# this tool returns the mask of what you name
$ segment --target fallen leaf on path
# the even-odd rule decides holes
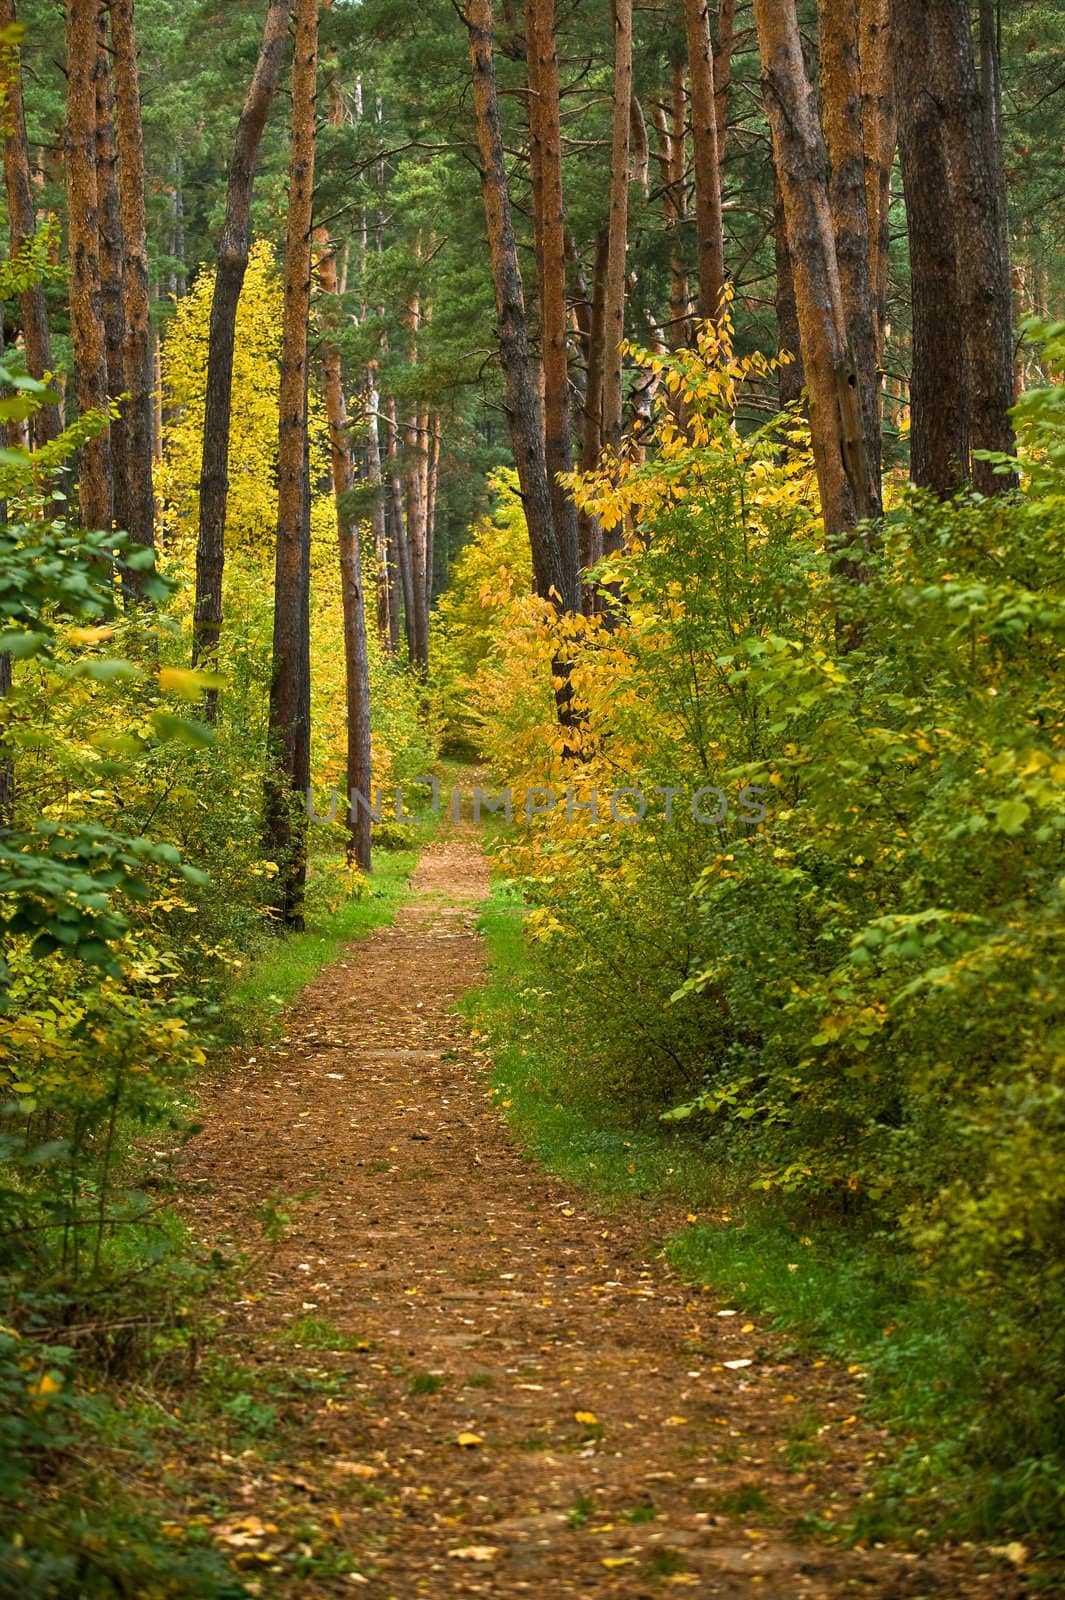
[[[379,1469],[369,1464],[341,1459],[331,1462],[333,1470],[348,1476],[369,1479],[379,1476]]]
[[[751,1358],[741,1358],[723,1363],[724,1367],[731,1370],[735,1370],[748,1367],[753,1364]]]
[[[494,1560],[498,1552],[495,1547],[485,1546],[470,1546],[453,1549],[448,1551],[448,1558],[480,1562],[488,1562]]]
[[[601,1564],[608,1569],[614,1569],[629,1565],[635,1564],[636,1557],[626,1556],[625,1557],[603,1558]]]
[[[456,1436],[455,1443],[462,1448],[474,1448],[480,1446],[484,1442],[482,1437],[470,1432],[463,1432]]]
[[[585,1425],[597,1425],[599,1420],[596,1414],[590,1411],[578,1411],[574,1413],[576,1422]]]

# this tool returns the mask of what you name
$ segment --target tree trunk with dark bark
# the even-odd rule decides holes
[[[235,322],[250,249],[250,204],[262,135],[276,91],[288,30],[293,0],[270,0],[257,64],[239,120],[227,185],[226,210],[219,244],[210,325],[200,489],[192,663],[210,667],[216,662],[222,622],[222,592],[225,552],[224,536],[229,483],[228,470]],[[217,715],[217,695],[208,693],[206,711],[210,721]]]
[[[541,336],[544,383],[545,460],[549,479],[555,533],[564,565],[575,569],[579,564],[577,511],[571,496],[558,482],[558,476],[573,472],[573,447],[569,401],[569,369],[567,336],[566,257],[560,109],[560,89],[554,0],[526,0],[525,13],[529,82],[530,162],[533,173],[534,233],[538,241]]]
[[[829,164],[815,95],[806,74],[795,0],[755,0],[754,8],[762,67],[763,87],[773,137],[774,159],[783,198],[801,344],[809,400],[812,443],[828,549],[849,543],[857,521],[871,513],[857,372],[848,345],[828,186]],[[852,576],[861,576],[857,565],[847,560],[840,568]]]
[[[277,911],[287,927],[303,927],[302,905],[306,873],[306,828],[300,805],[310,786],[309,560],[308,351],[312,258],[312,211],[315,156],[315,111],[318,57],[318,0],[296,0],[292,88],[292,133],[288,191],[283,328],[279,401],[278,513],[273,650],[269,730],[273,771],[267,786],[266,847],[281,867]]]
[[[996,110],[985,109],[974,57],[969,0],[928,0],[929,38],[933,93],[941,109],[948,182],[949,212],[955,234],[956,267],[968,373],[971,451],[1014,452],[1015,438],[1009,412],[1015,399],[1014,350],[1009,244],[1001,172],[1003,158]],[[972,459],[972,484],[984,494],[1001,493],[1015,484],[1013,478],[996,474],[992,463]]]
[[[96,139],[97,0],[66,0],[67,106],[65,141],[69,247],[69,292],[77,406],[81,416],[91,411],[107,414],[108,405],[104,331],[101,304],[98,199],[95,145]],[[80,450],[78,491],[81,525],[87,529],[109,530],[112,525],[112,489],[109,427],[92,438]]]
[[[946,210],[948,179],[942,118],[929,82],[930,47],[928,0],[892,0],[894,66],[900,160],[905,192],[912,304],[912,350],[910,384],[910,473],[913,483],[948,498],[967,480],[970,456],[965,334],[958,280],[955,233]]]
[[[627,276],[631,102],[633,66],[632,0],[613,0],[614,34],[615,46],[609,220],[605,282],[602,424],[602,443],[616,450],[621,444],[623,408],[623,360],[620,347],[624,338]],[[604,538],[604,548],[615,548],[623,533],[620,529]]]
[[[119,194],[124,252],[122,277],[125,329],[124,386],[129,397],[124,404],[126,525],[133,540],[144,547],[155,545],[155,505],[153,481],[152,400],[153,379],[146,215],[144,150],[133,0],[110,0],[116,133],[119,164]]]
[[[563,610],[579,609],[579,579],[575,565],[568,566],[554,528],[550,482],[546,464],[543,424],[539,392],[529,348],[524,298],[509,198],[496,84],[491,0],[467,0],[466,17],[469,38],[482,186],[497,308],[500,351],[511,440],[530,539],[536,591]],[[628,100],[626,96],[625,125],[628,129]]]
[[[685,24],[688,52],[695,187],[695,212],[699,270],[699,315],[702,320],[715,320],[719,314],[724,283],[724,256],[722,222],[722,203],[717,134],[717,104],[715,96],[714,67],[709,14],[709,0],[684,0]]]
[[[866,185],[866,148],[864,134],[858,0],[819,0],[819,16],[822,122],[830,165],[829,195],[844,321],[844,336],[856,380],[863,440],[861,462],[866,481],[857,489],[863,516],[877,516],[882,512],[880,404],[874,288],[871,276],[872,255]]]
[[[123,276],[124,247],[118,181],[118,161],[114,128],[114,109],[106,10],[98,13],[98,46],[95,85],[96,115],[95,150],[98,201],[100,294],[104,335],[107,390],[111,400],[119,402],[117,415],[111,421],[110,436],[114,522],[119,529],[129,533],[128,444],[124,397],[126,333]]]

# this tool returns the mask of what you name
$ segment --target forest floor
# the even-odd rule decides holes
[[[232,1058],[201,1100],[203,1131],[185,1150],[178,1173],[184,1215],[200,1241],[236,1263],[208,1358],[226,1422],[182,1468],[184,1515],[230,1553],[253,1594],[307,1597],[362,1593],[374,1600],[467,1595],[656,1597],[673,1589],[720,1597],[1017,1596],[1026,1592],[1021,1575],[980,1549],[847,1548],[830,1537],[856,1511],[883,1438],[862,1417],[858,1375],[794,1355],[734,1307],[688,1287],[663,1262],[655,1239],[681,1219],[594,1204],[534,1165],[518,1146],[489,1093],[488,1068],[455,1004],[484,977],[484,951],[475,926],[489,883],[473,828],[446,827],[424,855],[394,926],[377,930],[317,976],[288,1015],[283,1039]]]

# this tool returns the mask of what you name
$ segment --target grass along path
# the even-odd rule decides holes
[[[284,1039],[236,1065],[203,1104],[204,1131],[186,1150],[179,1171],[185,1217],[205,1245],[244,1265],[219,1313],[207,1369],[228,1424],[181,1463],[182,1516],[173,1536],[206,1539],[229,1554],[252,1594],[293,1598],[363,1593],[375,1600],[484,1594],[647,1597],[686,1587],[703,1597],[1020,1596],[1023,1580],[973,1552],[845,1549],[807,1535],[811,1526],[847,1520],[880,1437],[861,1420],[855,1377],[782,1350],[735,1306],[687,1288],[649,1242],[645,1215],[596,1202],[541,1170],[518,1147],[490,1093],[489,1064],[455,1006],[484,973],[476,922],[489,885],[473,829],[446,826],[421,860],[412,894],[395,918],[320,974],[287,1015]]]

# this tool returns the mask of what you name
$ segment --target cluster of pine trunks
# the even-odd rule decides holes
[[[947,496],[970,482],[983,493],[1002,492],[1012,481],[976,452],[1010,452],[1014,386],[1010,272],[995,31],[990,0],[979,0],[977,54],[970,0],[818,0],[819,84],[808,73],[795,0],[753,0],[765,106],[771,130],[776,198],[777,307],[781,348],[793,357],[781,374],[782,403],[806,394],[827,543],[845,577],[862,579],[861,545],[873,538],[881,511],[882,403],[891,176],[898,152],[905,193],[913,298],[912,475],[914,482]],[[575,525],[572,505],[558,487],[558,475],[594,465],[602,449],[636,448],[651,401],[647,388],[633,392],[627,419],[621,341],[626,334],[628,187],[648,170],[648,126],[632,86],[632,0],[611,0],[615,42],[609,216],[591,261],[583,262],[565,226],[555,0],[525,0],[523,38],[513,6],[505,5],[506,51],[527,61],[532,219],[536,248],[539,348],[533,349],[508,189],[496,77],[497,27],[491,0],[466,0],[483,198],[494,280],[509,427],[529,529],[537,591],[563,609],[595,610],[599,598],[580,575],[625,534],[620,528],[607,541],[591,516]],[[735,18],[735,0],[719,0],[712,18],[707,0],[673,0],[687,49],[653,111],[665,231],[675,243],[683,224],[694,224],[698,281],[689,285],[680,250],[673,244],[669,314],[649,329],[653,346],[666,350],[691,342],[698,324],[718,318],[727,277],[722,204]],[[581,397],[576,418],[569,402],[574,386]]]

